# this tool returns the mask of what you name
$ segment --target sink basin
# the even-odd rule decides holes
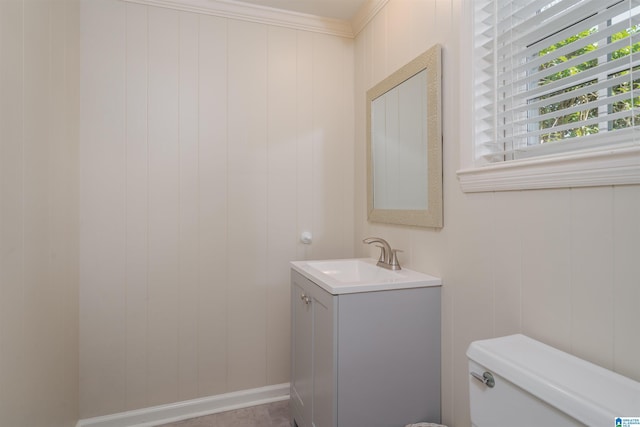
[[[377,261],[372,259],[340,259],[338,260],[296,261],[291,263],[293,268],[301,274],[320,286],[331,294],[339,294],[365,292],[422,287],[441,285],[441,279],[408,269],[397,270],[395,271],[382,268],[376,265]]]
[[[329,276],[340,282],[346,283],[361,282],[367,282],[385,280],[397,280],[403,276],[397,272],[378,267],[378,266],[360,259],[348,259],[344,260],[314,261],[306,262],[310,267],[320,271],[324,274]]]

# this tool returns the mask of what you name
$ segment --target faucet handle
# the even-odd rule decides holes
[[[402,250],[396,249],[392,249],[391,252],[389,266],[390,264],[392,270],[400,270],[401,268],[397,256],[397,252],[403,252]]]

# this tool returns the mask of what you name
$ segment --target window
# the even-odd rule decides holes
[[[472,112],[473,158],[470,170],[458,171],[465,191],[622,184],[640,182],[640,15],[640,0],[482,0],[469,2],[473,37],[466,49],[472,48]],[[486,180],[491,174],[501,179],[508,189],[494,183],[477,190],[465,185],[466,181]],[[527,182],[518,183],[523,176]]]

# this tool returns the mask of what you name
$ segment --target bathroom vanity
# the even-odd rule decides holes
[[[409,270],[389,271],[376,266],[374,260],[309,261],[292,262],[291,279],[292,356],[291,379],[291,414],[293,427],[386,427],[411,423],[440,422],[440,279]]]

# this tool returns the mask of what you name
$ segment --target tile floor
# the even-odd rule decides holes
[[[167,424],[157,427],[290,427],[289,412],[289,400],[277,402],[225,412],[210,415]]]

